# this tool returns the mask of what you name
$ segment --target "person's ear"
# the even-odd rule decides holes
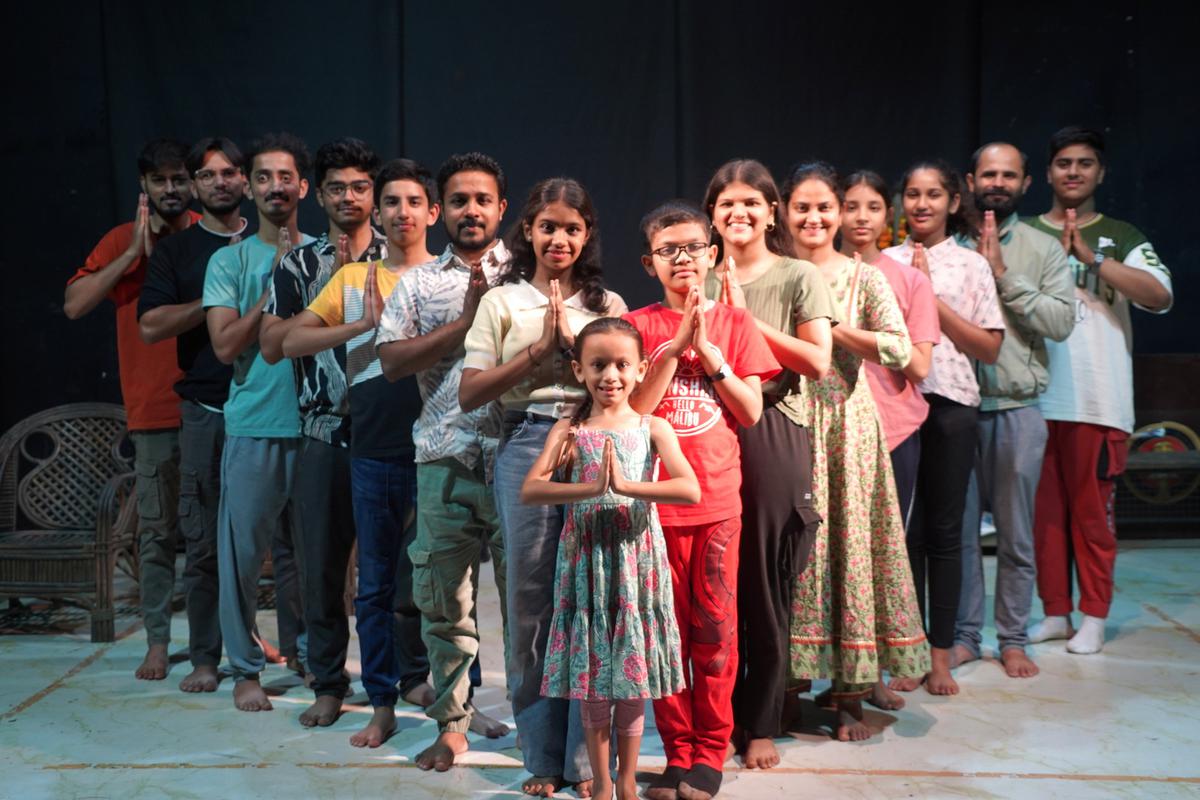
[[[967,173],[965,177],[967,187],[969,191],[973,193],[975,190],[975,176],[971,173]]]
[[[441,208],[440,204],[435,203],[430,206],[428,218],[427,227],[432,227],[440,217],[441,213]]]
[[[955,193],[952,197],[948,209],[948,213],[952,215],[958,211],[961,205],[962,198],[960,193]]]
[[[643,358],[638,365],[635,380],[639,385],[644,379],[648,370],[649,362]]]
[[[1106,170],[1104,166],[1100,166],[1098,173],[1097,185],[1102,184],[1104,179]]]
[[[531,225],[527,223],[522,223],[523,236],[527,242],[532,242],[532,230]]]
[[[657,277],[653,264],[653,257],[649,255],[643,255],[640,259],[645,270],[650,277]]]
[[[1026,193],[1029,189],[1031,185],[1032,181],[1032,176],[1026,175],[1022,183],[1022,194]]]
[[[301,178],[299,182],[299,199],[303,199],[307,196],[309,188],[309,182],[306,178]]]
[[[583,368],[579,361],[573,359],[571,362],[572,371],[576,379],[580,384],[584,384],[584,373]]]
[[[501,198],[498,204],[499,211],[499,215],[498,219],[502,220],[507,208],[507,203],[506,199]]]
[[[323,209],[325,208],[324,192],[318,190],[316,197],[316,200],[319,207]],[[373,213],[377,214],[378,209],[375,209]],[[378,217],[374,217],[377,221],[378,221]]]

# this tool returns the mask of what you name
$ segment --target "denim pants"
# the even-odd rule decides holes
[[[984,581],[980,540],[981,511],[991,509],[997,532],[997,562],[994,613],[1000,652],[1011,647],[1023,648],[1028,644],[1027,628],[1036,576],[1033,530],[1034,504],[1048,428],[1036,405],[1002,411],[980,412],[978,420],[979,440],[974,472],[968,489],[963,522],[962,556],[963,562],[962,584],[954,640],[980,656],[986,592]]]
[[[358,589],[355,606],[362,664],[362,682],[373,707],[394,706],[399,696],[397,685],[401,679],[397,649],[394,612],[397,590],[397,571],[400,565],[406,521],[416,512],[416,467],[411,457],[388,459],[356,457],[351,459],[351,481],[355,527],[358,539]]]
[[[178,428],[149,431],[131,431],[130,435],[135,447],[136,495],[138,515],[138,551],[140,598],[148,645],[167,645],[170,639],[171,603],[174,592],[180,474],[180,449]]]
[[[521,487],[531,466],[541,452],[554,421],[527,413],[518,420],[511,412],[505,416],[504,436],[498,450],[494,485],[496,504],[507,557],[507,607],[509,618],[509,651],[506,668],[508,687],[516,724],[521,736],[525,769],[535,776],[562,776],[569,784],[591,778],[578,701],[542,697],[540,692],[549,628],[553,610],[556,557],[563,524],[563,512],[560,506],[523,505],[519,499]]]

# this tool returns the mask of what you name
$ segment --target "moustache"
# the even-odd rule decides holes
[[[478,228],[482,229],[484,227],[481,221],[471,219],[467,219],[460,222],[457,227],[460,232],[470,228]]]
[[[160,197],[160,202],[164,202],[171,201],[178,202],[182,200],[181,196],[175,193],[166,193]]]
[[[287,193],[280,191],[272,191],[264,197],[265,202],[282,201],[286,201],[287,197]]]

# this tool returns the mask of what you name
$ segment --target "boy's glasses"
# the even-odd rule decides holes
[[[331,183],[323,186],[323,190],[327,196],[333,199],[338,199],[344,196],[348,193],[358,197],[362,197],[368,194],[372,188],[372,182],[365,180],[351,182],[350,184],[340,183]]]
[[[668,261],[674,261],[678,256],[681,251],[686,253],[690,258],[697,258],[707,251],[710,246],[707,242],[694,242],[682,245],[670,244],[651,251],[652,254]]]

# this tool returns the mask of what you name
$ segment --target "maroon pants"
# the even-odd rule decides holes
[[[1113,512],[1114,478],[1124,471],[1127,453],[1127,434],[1120,430],[1087,423],[1048,421],[1048,436],[1036,498],[1034,529],[1038,590],[1046,616],[1063,616],[1072,612],[1071,580],[1072,560],[1078,580],[1080,599],[1078,607],[1085,615],[1107,618],[1112,596],[1117,541]]]
[[[683,692],[654,701],[655,720],[670,765],[688,769],[700,763],[721,771],[733,729],[732,696],[738,661],[736,584],[741,521],[739,517],[692,526],[663,526],[673,585],[673,595],[687,683]]]

